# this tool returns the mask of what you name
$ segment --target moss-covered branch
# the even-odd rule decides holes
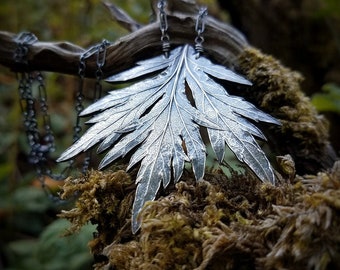
[[[279,61],[273,57],[262,53],[258,50],[253,48],[247,48],[240,56],[237,63],[238,68],[242,74],[245,74],[248,79],[253,82],[254,87],[242,93],[243,96],[279,119],[282,124],[282,128],[271,128],[271,131],[267,135],[272,152],[275,148],[278,154],[290,154],[293,158],[296,165],[297,174],[315,173],[322,169],[330,168],[337,158],[335,153],[329,141],[329,132],[328,121],[321,115],[316,110],[301,88],[302,75],[297,72],[291,70],[281,65]]]

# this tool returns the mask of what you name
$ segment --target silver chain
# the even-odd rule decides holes
[[[76,103],[75,107],[77,115],[76,119],[76,123],[74,129],[74,133],[73,142],[77,141],[80,137],[80,132],[81,134],[82,128],[80,122],[80,112],[84,110],[83,101],[83,86],[84,82],[86,65],[85,60],[95,54],[96,54],[96,64],[97,68],[95,74],[96,80],[95,84],[95,88],[93,97],[93,101],[97,100],[101,97],[102,89],[101,81],[103,77],[103,73],[102,68],[105,64],[106,58],[106,49],[110,44],[110,42],[104,39],[101,43],[91,47],[82,54],[81,53],[79,64],[79,69],[78,74],[80,79],[78,92],[76,98]],[[85,174],[90,164],[91,158],[91,151],[87,151],[83,163],[81,173]]]
[[[197,53],[197,59],[204,51],[203,44],[204,40],[203,33],[205,29],[205,18],[207,15],[208,14],[207,9],[206,7],[201,7],[198,14],[196,21],[195,30],[197,33],[197,35],[195,39],[195,49]]]
[[[110,42],[104,39],[100,45],[98,45],[98,48],[96,54],[96,61],[97,69],[95,73],[96,79],[95,89],[93,99],[94,102],[98,100],[101,97],[102,93],[102,88],[101,81],[103,78],[103,73],[102,68],[105,64],[106,58],[106,51],[107,47],[111,44]]]
[[[160,24],[161,35],[162,49],[164,54],[166,58],[168,58],[170,49],[170,38],[167,32],[168,28],[168,24],[166,11],[165,10],[166,4],[167,4],[165,0],[159,0],[157,6],[159,10],[159,14]]]
[[[51,129],[51,124],[50,117],[48,113],[47,94],[42,73],[40,72],[22,72],[17,74],[17,76],[19,83],[18,89],[20,98],[20,105],[23,116],[24,126],[28,143],[30,147],[30,151],[28,155],[28,162],[34,166],[39,180],[43,189],[52,199],[56,198],[45,184],[45,177],[48,176],[55,178],[52,174],[49,164],[49,160],[48,155],[55,150],[54,139],[53,133]],[[27,58],[30,46],[34,44],[38,39],[32,33],[24,32],[18,35],[15,39],[17,46],[13,55],[14,61],[27,67],[28,66],[28,62]],[[43,132],[39,131],[37,110],[40,110],[41,114],[43,128]],[[36,82],[38,86],[38,99],[35,98],[33,92],[33,86]]]
[[[157,6],[159,13],[160,27],[161,33],[162,49],[164,54],[168,59],[170,48],[170,38],[168,34],[168,26],[167,15],[165,9],[167,4],[165,0],[159,0]],[[197,35],[195,39],[195,49],[197,53],[197,59],[204,51],[203,44],[204,40],[203,33],[205,29],[205,19],[208,14],[207,7],[200,7],[198,15],[196,20],[195,29]]]
[[[28,143],[30,147],[30,151],[28,155],[28,162],[34,165],[43,189],[51,196],[51,193],[45,183],[45,176],[48,176],[55,180],[61,180],[66,178],[70,173],[73,168],[74,160],[70,160],[68,165],[60,174],[53,174],[49,165],[52,161],[48,158],[48,154],[55,151],[55,140],[51,126],[51,119],[48,113],[47,92],[44,82],[44,78],[41,72],[23,72],[17,74],[19,84],[18,88],[20,99],[20,105],[23,116],[24,126]],[[78,74],[80,78],[79,88],[76,95],[75,108],[77,114],[77,118],[74,128],[73,141],[79,139],[82,129],[80,121],[80,113],[83,109],[83,87],[86,65],[85,60],[96,53],[96,63],[97,67],[95,75],[96,79],[94,94],[93,99],[96,100],[100,98],[102,89],[101,82],[103,75],[102,67],[104,66],[106,58],[106,47],[111,44],[105,40],[101,44],[95,45],[81,55],[80,58]],[[17,45],[13,58],[18,64],[28,66],[28,62],[27,58],[30,46],[38,40],[32,33],[24,32],[15,37]],[[83,174],[87,171],[90,161],[90,153],[85,157],[82,172]],[[32,90],[34,83],[37,83],[38,98],[35,98]],[[43,132],[39,131],[38,123],[42,123],[43,128]],[[38,115],[37,108],[40,112],[41,122],[38,120]]]
[[[76,97],[75,108],[77,114],[76,123],[74,127],[74,131],[73,142],[77,141],[80,137],[80,135],[82,128],[80,124],[80,112],[84,109],[83,102],[84,95],[83,94],[83,87],[85,76],[86,65],[85,60],[87,59],[96,53],[97,54],[97,58],[96,62],[97,66],[96,74],[96,84],[94,94],[94,100],[96,100],[100,97],[101,93],[101,86],[100,82],[103,76],[102,67],[104,66],[106,57],[106,47],[111,44],[107,40],[103,40],[101,44],[93,46],[80,55],[79,66],[78,74],[80,79],[78,90]]]
[[[15,50],[13,58],[16,63],[19,63],[27,65],[28,63],[27,57],[28,55],[29,47],[33,44],[38,41],[38,38],[33,34],[29,32],[23,32],[16,36],[14,40],[17,44],[17,48]]]
[[[107,40],[103,40],[102,43],[95,46],[94,47],[96,51],[96,64],[97,68],[95,74],[96,79],[95,86],[95,87],[92,100],[95,102],[101,97],[102,93],[102,86],[101,81],[103,77],[103,73],[102,68],[105,64],[106,58],[106,48],[111,44]],[[89,167],[92,155],[92,151],[90,150],[86,152],[86,154],[82,168],[82,173],[85,174]],[[85,69],[85,64],[84,67]]]

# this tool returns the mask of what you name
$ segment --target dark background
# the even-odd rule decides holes
[[[89,226],[73,238],[59,238],[68,226],[66,222],[57,220],[56,214],[68,205],[53,202],[44,193],[34,171],[27,161],[28,148],[23,127],[17,91],[16,75],[4,67],[0,66],[0,239],[0,269],[89,269],[92,260],[85,243],[90,239],[95,228]],[[302,86],[303,90],[311,99],[316,108],[329,119],[332,143],[338,155],[340,149],[339,130],[340,98],[340,2],[336,0],[279,0],[275,1],[259,0],[199,1],[208,5],[209,14],[223,20],[228,21],[245,34],[251,45],[256,47],[280,60],[284,65],[301,72],[305,79]],[[36,0],[16,1],[2,0],[0,7],[0,30],[16,33],[23,31],[33,32],[41,41],[66,40],[83,47],[88,47],[99,42],[104,38],[113,41],[127,32],[112,21],[110,16],[99,0],[50,1]],[[46,74],[49,108],[57,145],[56,157],[71,143],[74,120],[74,96],[77,90],[78,78],[56,74]],[[147,24],[151,13],[149,1],[113,1],[138,21]],[[62,183],[46,179],[52,192],[57,192]],[[86,96],[91,94],[93,83],[89,81]]]

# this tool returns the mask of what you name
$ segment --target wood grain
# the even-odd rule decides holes
[[[7,67],[16,72],[21,71],[30,71],[34,70],[58,72],[58,73],[78,75],[79,59],[85,49],[68,42],[43,42],[39,41],[30,46],[27,57],[27,64],[18,63],[14,61],[14,53],[18,46],[15,40],[17,34],[6,32],[0,32],[0,64]],[[133,66],[136,61],[150,57],[154,55],[158,55],[162,53],[161,46],[159,25],[157,21],[139,29],[119,39],[107,48],[106,62],[102,69],[105,77]],[[247,42],[241,33],[229,25],[216,20],[208,16],[206,20],[206,26],[204,34],[205,39],[204,46],[206,54],[220,64],[225,65],[232,65],[237,57],[244,49],[247,45]],[[175,12],[168,18],[170,41],[172,47],[182,44],[194,44],[196,15]],[[96,53],[86,60],[86,77],[95,77],[96,65]]]

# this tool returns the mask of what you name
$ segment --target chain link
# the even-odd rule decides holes
[[[85,70],[86,66],[85,61],[85,53],[80,56],[78,75],[79,75],[79,81],[78,90],[76,94],[75,101],[76,121],[75,125],[73,129],[73,143],[77,141],[80,137],[81,131],[82,131],[82,127],[80,123],[80,114],[83,109],[84,109],[83,102],[83,97],[84,99],[83,93],[83,89],[85,74]]]
[[[79,67],[79,72],[78,70],[79,78],[79,82],[78,91],[76,95],[75,105],[76,117],[76,122],[74,128],[73,139],[73,143],[75,143],[80,137],[82,129],[80,113],[82,112],[84,108],[83,103],[83,99],[84,97],[83,92],[84,86],[85,72],[86,66],[85,59],[93,55],[95,48],[96,47],[92,47],[89,49],[80,56]],[[90,156],[89,152],[87,152],[84,159],[82,168],[81,170],[82,174],[85,174],[88,169],[90,162]]]
[[[206,7],[201,7],[198,14],[196,21],[195,30],[197,33],[197,35],[195,39],[195,49],[197,53],[196,58],[200,57],[200,54],[204,52],[203,44],[204,40],[203,33],[205,29],[205,18],[207,15],[208,14],[207,9]]]
[[[103,40],[101,44],[99,45],[96,53],[97,55],[97,62],[96,60],[97,69],[95,73],[96,77],[95,91],[94,92],[93,101],[96,101],[101,97],[102,93],[102,88],[101,81],[103,77],[103,73],[102,68],[105,64],[106,58],[106,50],[107,48],[110,44],[110,42],[106,40]]]
[[[50,152],[54,152],[55,150],[55,140],[51,127],[51,119],[49,113],[48,115],[47,95],[46,88],[44,82],[44,78],[42,74],[43,73],[38,72],[36,79],[38,81],[39,101],[40,106],[40,110],[42,114],[43,125],[45,133],[43,140],[46,145],[47,145]]]
[[[105,64],[106,58],[106,49],[111,43],[104,39],[101,43],[91,47],[87,50],[80,56],[79,69],[78,73],[80,78],[79,87],[76,97],[75,109],[77,114],[76,119],[76,123],[74,129],[74,135],[73,142],[77,141],[80,137],[82,129],[80,122],[81,122],[80,117],[80,113],[84,110],[83,101],[84,96],[83,93],[83,87],[85,75],[86,64],[85,60],[95,54],[96,54],[96,64],[97,68],[95,74],[96,79],[93,100],[94,101],[98,100],[101,96],[102,92],[102,88],[101,81],[103,77],[103,73],[102,68]],[[90,164],[91,158],[91,151],[87,151],[84,160],[81,172],[85,174]]]
[[[27,32],[22,32],[16,36],[14,40],[17,44],[17,46],[14,52],[14,56],[13,57],[15,62],[24,64],[28,64],[27,56],[28,56],[29,47],[33,44],[38,41],[38,39],[33,33]]]
[[[19,84],[20,105],[24,118],[24,126],[26,134],[27,139],[30,147],[30,152],[28,156],[28,160],[30,164],[38,165],[40,161],[41,153],[39,153],[40,137],[38,130],[38,125],[36,117],[35,103],[37,103],[33,97],[32,90],[33,79],[34,80],[32,73],[22,73],[18,74]]]
[[[56,180],[61,180],[66,178],[70,173],[73,168],[74,160],[70,160],[68,166],[59,174],[53,174],[49,165],[49,161],[48,157],[49,153],[55,151],[55,140],[51,126],[51,119],[48,113],[47,93],[44,78],[41,72],[24,72],[16,74],[19,82],[18,88],[20,99],[20,107],[23,115],[23,119],[26,135],[30,149],[28,156],[28,162],[34,165],[43,189],[52,199],[56,199],[45,184],[45,177],[48,176]],[[74,142],[79,139],[82,128],[80,120],[80,112],[84,109],[83,102],[84,97],[83,92],[86,65],[85,60],[96,53],[96,64],[97,68],[95,74],[96,80],[93,98],[95,101],[101,97],[102,88],[101,81],[103,77],[103,73],[102,68],[105,64],[106,58],[106,49],[111,43],[104,39],[101,43],[90,48],[80,56],[79,67],[78,73],[80,80],[75,102],[75,109],[77,114],[73,137]],[[38,40],[33,34],[24,31],[15,38],[17,45],[13,57],[14,61],[21,64],[28,65],[28,58],[29,47]],[[84,160],[81,173],[85,174],[88,169],[90,162],[91,153],[88,151]],[[43,132],[40,132],[38,124],[38,114],[37,109],[40,113],[40,118]],[[37,85],[38,98],[34,98],[33,89],[33,85]]]
[[[168,58],[170,49],[170,38],[167,32],[168,28],[168,24],[166,10],[165,12],[166,4],[167,4],[165,0],[159,0],[157,6],[159,10],[159,14],[160,24],[161,35],[162,49],[164,54],[166,58]]]
[[[92,55],[96,54],[96,60],[97,68],[95,76],[97,81],[99,81],[102,79],[103,73],[101,68],[104,66],[106,57],[106,49],[111,43],[104,39],[102,43],[91,47],[81,54],[79,62],[79,67],[78,74],[80,79],[78,89],[76,96],[75,105],[76,115],[77,113],[76,119],[76,123],[74,127],[74,131],[73,142],[77,141],[80,137],[80,132],[81,134],[82,128],[80,122],[80,112],[84,110],[83,101],[84,96],[83,93],[83,88],[85,76],[86,64],[85,60],[92,56]],[[95,91],[95,95],[98,95],[98,90],[102,91],[96,85]]]
[[[55,150],[54,143],[54,137],[52,133],[50,119],[48,114],[47,97],[46,89],[44,83],[44,78],[40,72],[22,72],[17,74],[17,78],[19,82],[18,88],[20,100],[20,106],[23,116],[24,127],[28,143],[30,147],[30,151],[28,154],[28,162],[34,166],[42,188],[47,195],[53,200],[58,200],[53,194],[45,182],[47,176],[53,177],[50,169],[48,166],[48,155]],[[17,46],[13,55],[14,61],[21,64],[28,65],[28,58],[29,47],[38,40],[32,33],[24,32],[18,35],[15,39]],[[44,132],[42,135],[39,130],[38,115],[37,110],[39,109],[42,113],[42,123]],[[38,86],[38,101],[34,96],[33,91],[33,87],[36,82]]]
[[[28,143],[30,147],[30,151],[28,155],[28,162],[34,165],[43,189],[48,195],[52,194],[45,184],[45,176],[46,172],[44,164],[47,164],[47,157],[50,151],[54,149],[51,144],[51,140],[53,141],[49,127],[47,112],[46,94],[42,82],[42,76],[40,72],[32,73],[34,72],[27,73],[23,72],[17,75],[19,82],[18,88],[20,99],[20,105],[23,116],[24,126]],[[36,36],[28,32],[22,32],[15,39],[17,45],[13,57],[15,62],[28,65],[28,60],[27,58],[30,46],[38,40]],[[39,78],[38,82],[39,88],[39,99],[40,109],[44,112],[43,119],[45,130],[45,136],[43,139],[38,128],[38,123],[36,109],[36,100],[33,95],[32,89],[34,81]]]
[[[30,147],[30,151],[28,155],[28,162],[34,165],[43,190],[55,201],[56,198],[45,184],[45,177],[48,176],[55,180],[61,180],[66,178],[70,173],[73,168],[74,160],[70,160],[68,166],[59,174],[53,174],[49,166],[48,153],[55,151],[55,141],[51,126],[51,119],[48,113],[47,94],[43,75],[39,72],[32,72],[28,73],[25,72],[17,74],[19,84],[18,88],[20,99],[20,105],[22,113],[24,117],[23,121],[27,139]],[[76,98],[75,106],[77,114],[77,118],[74,130],[73,141],[79,139],[82,128],[80,122],[80,114],[83,109],[83,87],[86,65],[85,60],[97,52],[97,57],[96,61],[97,67],[96,74],[96,85],[94,93],[94,99],[98,99],[101,94],[101,86],[100,82],[103,76],[102,68],[105,64],[106,52],[106,48],[110,43],[105,40],[101,44],[94,46],[81,55],[79,65],[79,71],[80,83]],[[28,65],[27,57],[29,50],[29,46],[38,40],[33,34],[24,32],[16,37],[17,47],[13,56],[15,62]],[[82,171],[83,175],[87,171],[90,163],[90,153],[88,153],[84,160]],[[38,115],[37,111],[38,107],[41,113],[40,117],[44,132],[40,133],[38,125]],[[33,96],[33,85],[37,82],[38,100]]]
[[[93,46],[81,54],[79,61],[78,73],[79,77],[79,81],[78,90],[76,94],[75,101],[76,120],[75,124],[73,128],[73,144],[80,138],[83,127],[82,129],[81,119],[80,115],[84,108],[83,102],[84,98],[84,94],[83,94],[86,64],[85,59],[87,59],[96,53],[97,57],[96,61],[97,69],[95,74],[96,76],[96,81],[94,95],[94,101],[101,97],[101,89],[102,89],[100,81],[103,77],[103,73],[101,68],[104,66],[106,58],[106,49],[111,43],[104,39],[101,44]],[[90,164],[91,158],[91,151],[88,151],[84,159],[81,171],[82,175],[86,173]],[[63,174],[71,171],[75,162],[74,159],[70,159],[68,167],[64,169]]]

